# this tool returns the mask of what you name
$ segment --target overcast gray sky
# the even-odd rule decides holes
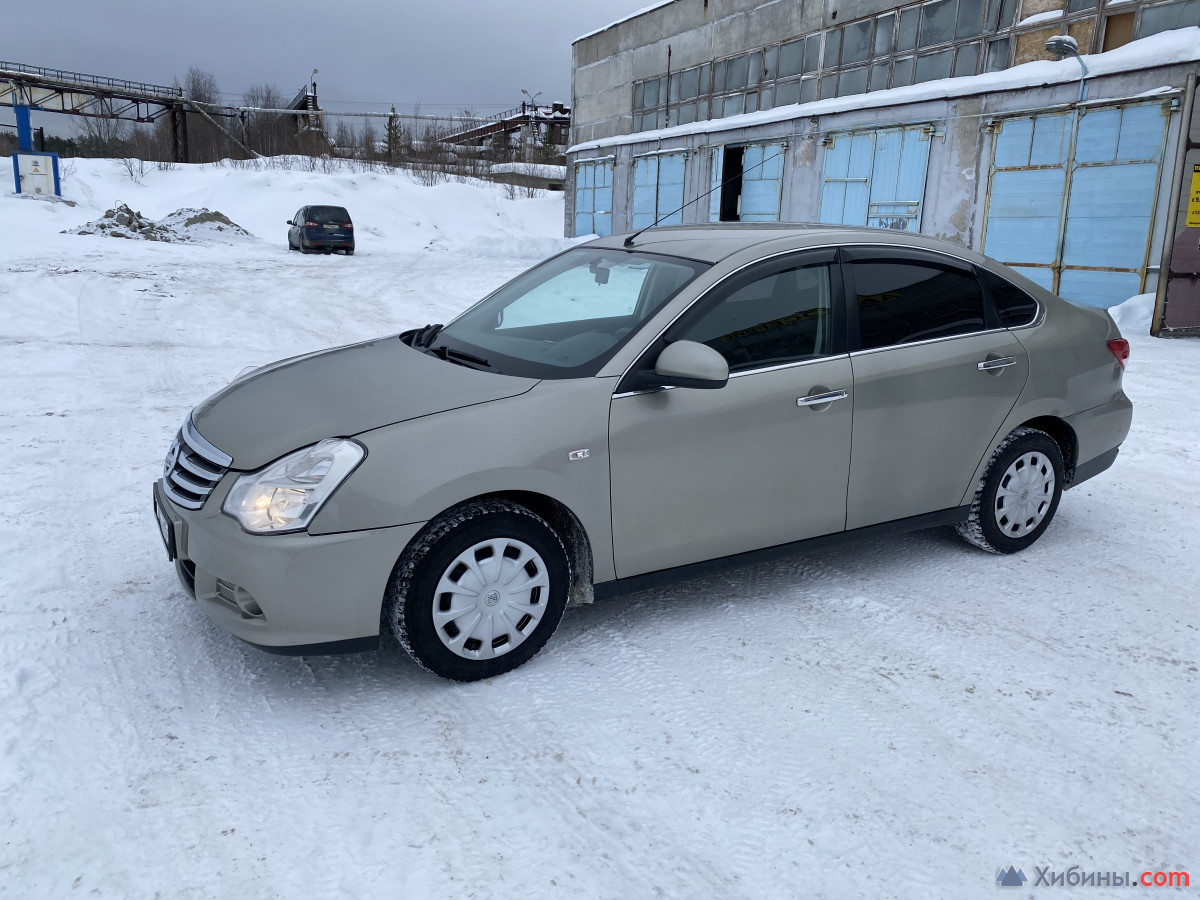
[[[0,60],[167,85],[193,65],[214,73],[225,102],[239,104],[243,92],[253,84],[272,83],[290,98],[317,68],[318,95],[323,108],[385,111],[392,104],[408,112],[417,101],[430,113],[450,112],[471,106],[486,114],[518,105],[522,89],[545,92],[539,101],[570,100],[570,46],[573,39],[652,4],[652,0],[521,0],[505,3],[482,0],[430,0],[426,3],[349,0],[315,3],[304,0],[209,0],[205,2],[110,0],[55,0],[49,3],[5,2],[0,33]],[[73,134],[71,116],[37,115],[35,123],[59,134]],[[0,121],[12,123],[12,110],[0,107]]]

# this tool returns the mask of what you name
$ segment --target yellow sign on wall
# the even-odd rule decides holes
[[[1200,165],[1194,165],[1186,219],[1186,227],[1200,227]]]

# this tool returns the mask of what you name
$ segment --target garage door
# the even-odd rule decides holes
[[[1154,211],[1166,135],[1167,117],[1161,102],[1091,109],[1081,116],[1071,113],[1005,120],[996,136],[990,178],[983,253],[1015,267],[1036,282],[1066,298],[1098,306],[1110,306],[1140,292],[1144,286]]]
[[[824,157],[820,218],[822,223],[870,226],[914,233],[919,232],[929,153],[929,139],[921,127],[850,133],[835,136]]]
[[[685,154],[681,152],[651,154],[634,158],[634,183],[632,228],[636,230],[659,225],[681,224],[682,220],[681,208],[683,204]]]

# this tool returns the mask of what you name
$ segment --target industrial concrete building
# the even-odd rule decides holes
[[[1159,291],[1156,330],[1187,334],[1200,329],[1200,218],[1187,225],[1193,166],[1200,166],[1200,121],[1195,88],[1200,56],[1200,0],[929,0],[899,4],[888,0],[671,0],[579,39],[573,45],[573,119],[568,171],[566,233],[607,233],[667,224],[741,220],[857,224],[937,235],[981,251],[1067,298],[1105,306],[1144,291]],[[1070,35],[1084,58],[1053,59],[1045,45],[1055,35]]]

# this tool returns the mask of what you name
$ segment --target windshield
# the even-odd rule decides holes
[[[631,333],[709,265],[681,258],[610,249],[578,248],[554,258],[518,277],[449,324],[433,340],[436,350],[465,353],[492,370],[525,377],[552,378],[580,377],[595,374]]]

